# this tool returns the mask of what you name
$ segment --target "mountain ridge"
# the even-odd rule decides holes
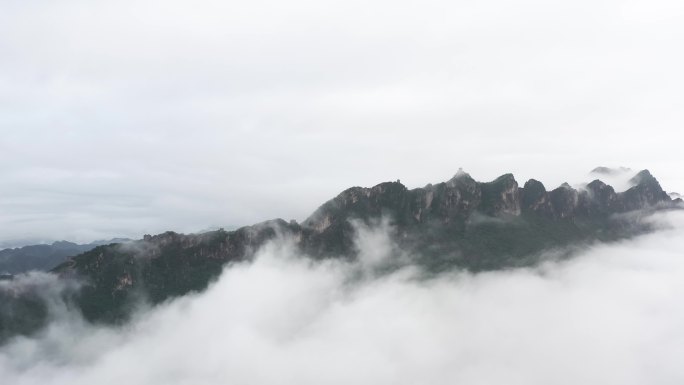
[[[44,243],[11,248],[7,248],[0,250],[0,272],[4,277],[27,272],[32,270],[45,271],[52,269],[70,257],[83,253],[101,245],[124,242],[130,240],[123,238],[115,238],[108,240],[104,240],[94,241],[87,244],[79,244],[63,240],[50,243]]]
[[[341,257],[356,258],[354,221],[371,226],[385,216],[392,228],[392,237],[402,249],[421,257],[414,261],[435,272],[453,268],[463,268],[475,271],[522,266],[532,263],[525,258],[547,249],[585,240],[611,241],[649,230],[646,224],[617,220],[611,216],[637,209],[652,210],[675,207],[674,202],[647,170],[640,172],[634,186],[625,192],[616,193],[613,188],[598,180],[590,182],[585,189],[575,189],[566,184],[548,192],[540,181],[530,180],[520,187],[512,174],[505,174],[489,182],[478,182],[460,169],[454,177],[445,182],[410,190],[398,181],[381,183],[371,187],[351,187],[324,203],[301,223],[276,219],[229,232],[221,230],[197,235],[185,235],[169,232],[134,242],[137,246],[97,248],[72,259],[55,270],[61,274],[84,276],[97,283],[86,289],[84,313],[92,319],[99,319],[103,308],[123,306],[130,291],[143,290],[154,303],[191,291],[202,291],[209,282],[217,277],[225,264],[249,260],[262,244],[279,236],[292,237],[301,253],[316,259]],[[104,317],[118,320],[125,312]]]
[[[324,203],[301,223],[276,219],[230,231],[221,229],[200,234],[179,234],[171,231],[156,235],[146,235],[140,240],[97,247],[74,257],[52,270],[62,279],[74,279],[82,283],[78,294],[67,298],[90,322],[125,323],[141,299],[153,305],[192,292],[202,291],[219,276],[226,265],[250,261],[261,246],[279,237],[291,238],[298,252],[313,259],[338,258],[356,259],[358,252],[356,245],[357,225],[373,226],[386,219],[388,234],[400,250],[411,256],[409,263],[420,265],[427,273],[436,274],[456,268],[475,272],[529,266],[539,262],[544,251],[585,243],[623,239],[652,230],[650,222],[639,220],[640,215],[621,215],[632,212],[643,213],[682,207],[681,200],[673,200],[646,169],[638,173],[631,188],[619,193],[598,179],[577,190],[566,183],[549,192],[540,181],[529,179],[521,188],[512,174],[505,174],[489,182],[478,182],[460,169],[454,177],[445,182],[409,189],[398,181],[381,183],[371,187],[351,187]],[[8,314],[22,314],[10,303],[0,310],[0,336],[34,331],[1,326]],[[46,317],[44,309],[27,315],[38,319]],[[42,309],[33,299],[30,306],[18,309]]]

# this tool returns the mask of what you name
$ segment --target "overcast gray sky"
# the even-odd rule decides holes
[[[520,183],[533,176],[553,188],[565,180],[580,182],[595,165],[649,168],[667,190],[684,192],[680,128],[684,122],[684,56],[682,52],[684,4],[680,1],[400,1],[195,1],[163,0],[82,1],[2,0],[0,10],[0,242],[32,238],[85,241],[115,236],[136,237],[165,230],[196,231],[210,227],[243,225],[275,217],[302,220],[320,204],[346,187],[399,179],[410,188],[449,179],[460,166],[482,181],[507,172],[514,172]]]

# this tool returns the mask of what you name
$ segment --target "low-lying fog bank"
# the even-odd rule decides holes
[[[413,267],[377,277],[371,273],[389,258],[400,258],[382,228],[362,231],[359,237],[362,259],[355,263],[336,261],[314,262],[295,254],[286,239],[264,247],[254,263],[233,265],[205,293],[181,298],[153,309],[141,309],[135,321],[122,329],[90,326],[67,308],[58,306],[51,326],[35,338],[17,338],[0,348],[0,377],[6,384],[128,384],[455,384],[682,384],[684,379],[679,357],[684,356],[684,305],[684,212],[670,212],[654,217],[663,227],[658,232],[615,244],[595,246],[571,260],[547,263],[537,268],[475,274],[456,272],[425,280]],[[33,282],[41,281],[41,276],[33,275]]]

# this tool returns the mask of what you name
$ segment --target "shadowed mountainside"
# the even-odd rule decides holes
[[[632,187],[621,193],[597,179],[578,190],[566,184],[548,192],[540,181],[530,180],[520,187],[512,174],[506,174],[490,182],[478,182],[461,170],[449,181],[410,190],[398,181],[382,183],[370,188],[352,187],[324,204],[302,223],[278,219],[228,232],[223,230],[187,235],[168,232],[153,236],[146,235],[142,240],[98,247],[72,258],[54,269],[61,279],[83,281],[82,289],[68,299],[90,322],[125,322],[134,306],[142,300],[154,304],[191,292],[204,290],[219,275],[226,264],[249,261],[260,246],[279,236],[290,237],[300,252],[313,258],[355,258],[358,251],[355,245],[356,225],[375,226],[384,219],[388,221],[390,235],[400,250],[411,257],[410,263],[419,264],[429,272],[436,273],[455,268],[479,271],[534,265],[544,250],[557,249],[595,241],[613,241],[649,231],[649,223],[640,219],[651,211],[681,207],[681,200],[673,200],[647,170],[641,171],[631,179]],[[0,306],[0,337],[37,330],[38,326],[16,330],[11,327],[22,317],[38,320],[29,324],[40,326],[48,311],[33,298],[28,308],[10,308],[22,303],[20,295]],[[9,297],[1,289],[0,297]]]
[[[87,244],[78,244],[66,241],[58,241],[51,244],[40,244],[0,250],[0,272],[4,275],[11,275],[28,272],[34,270],[43,271],[47,271],[66,261],[70,257],[77,255],[90,250],[98,246],[102,245],[127,241],[127,239],[118,238],[105,241],[97,241]]]

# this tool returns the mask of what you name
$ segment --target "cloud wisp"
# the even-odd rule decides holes
[[[595,246],[570,261],[549,262],[535,268],[473,274],[458,271],[427,279],[421,278],[418,270],[408,267],[374,278],[366,273],[397,252],[380,229],[364,229],[360,235],[361,262],[335,261],[314,262],[295,253],[286,240],[264,246],[254,263],[231,265],[206,292],[174,300],[152,310],[142,311],[133,323],[121,329],[91,326],[70,317],[59,319],[35,338],[18,338],[0,349],[0,376],[8,383],[23,385],[44,384],[285,384],[419,384],[680,384],[684,379],[679,359],[684,353],[684,309],[681,305],[684,288],[684,214],[676,212],[654,218],[663,225],[661,231],[624,242]]]

